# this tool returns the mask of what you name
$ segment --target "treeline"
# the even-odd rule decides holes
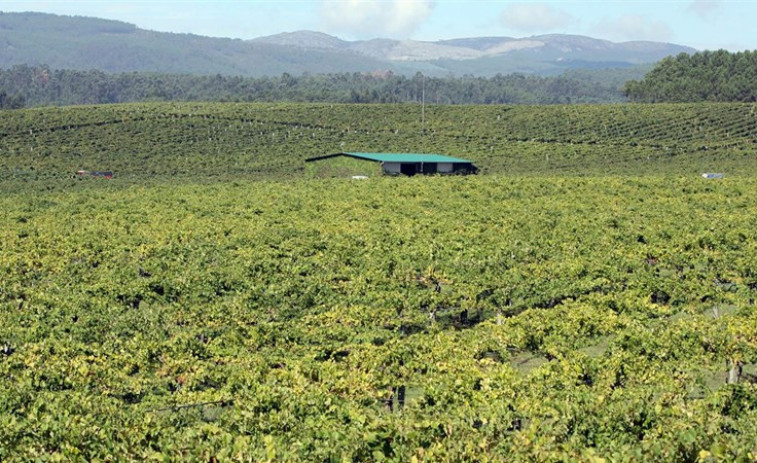
[[[19,94],[15,95],[9,95],[4,91],[0,91],[0,110],[5,109],[19,109],[25,107],[25,100],[23,96]]]
[[[136,72],[111,74],[96,70],[55,70],[45,66],[22,65],[0,71],[0,109],[14,109],[23,107],[161,101],[278,102],[388,103],[425,102],[435,104],[544,104],[638,102],[757,102],[757,51],[731,52],[720,50],[666,57],[645,75],[646,68],[617,69],[593,71],[567,71],[561,75],[548,77],[521,74],[497,75],[490,77],[429,77],[419,73],[413,76],[398,75],[391,72],[358,73],[306,74],[296,76],[285,73],[275,77],[249,77],[218,75],[165,74]]]
[[[726,102],[757,102],[757,51],[748,51],[732,53],[724,50],[699,52],[692,55],[684,54],[664,59],[641,80],[630,80],[623,88],[624,95],[634,102],[701,102],[705,101]]]
[[[45,106],[160,101],[279,102],[389,103],[422,102],[437,104],[549,104],[615,102],[624,101],[621,91],[622,84],[629,78],[641,74],[639,70],[610,70],[593,73],[570,71],[560,76],[546,77],[516,74],[485,77],[470,76],[437,78],[427,77],[419,73],[411,77],[386,72],[374,73],[347,73],[294,76],[286,73],[278,77],[203,76],[176,74],[132,73],[109,74],[100,71],[52,70],[45,66],[35,67],[23,65],[0,71],[0,92],[17,96],[27,106]],[[629,76],[624,80],[619,75]]]

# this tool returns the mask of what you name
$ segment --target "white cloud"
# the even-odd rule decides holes
[[[402,38],[407,38],[423,23],[427,20],[433,10],[434,0],[322,0],[319,12],[327,32],[334,33],[345,33],[357,38],[381,37]]]
[[[666,42],[670,40],[673,34],[671,29],[665,22],[652,20],[642,15],[625,15],[613,20],[604,21],[601,25],[595,27],[596,32],[604,36],[614,40],[625,41],[635,41],[642,40]]]
[[[545,4],[537,3],[515,3],[507,7],[503,12],[501,16],[501,21],[504,26],[510,29],[520,32],[533,33],[553,31],[563,29],[567,26],[575,25],[578,21],[563,10],[557,9]]]
[[[693,0],[688,6],[687,10],[699,16],[703,19],[708,19],[715,15],[719,14],[723,10],[724,5],[722,0]]]

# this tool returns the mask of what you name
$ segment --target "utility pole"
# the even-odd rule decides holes
[[[425,135],[425,75],[423,75],[422,88],[422,135]]]

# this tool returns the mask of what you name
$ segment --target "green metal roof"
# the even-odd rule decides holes
[[[345,152],[341,154],[353,157],[381,162],[418,163],[471,163],[471,161],[464,159],[436,154],[402,153],[371,153],[349,152]]]

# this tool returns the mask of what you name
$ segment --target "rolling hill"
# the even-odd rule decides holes
[[[326,34],[309,31],[286,33],[250,40],[206,37],[190,34],[165,33],[141,29],[134,25],[118,21],[37,13],[0,13],[0,67],[8,68],[18,64],[45,65],[59,69],[95,69],[107,72],[145,71],[149,72],[257,76],[288,74],[387,71],[404,74],[420,72],[429,75],[491,75],[517,72],[547,74],[557,74],[567,69],[627,67],[657,61],[666,56],[694,52],[692,48],[672,44],[648,42],[617,43],[580,36],[548,35],[525,38],[496,37],[468,38],[432,42],[379,39],[350,42]]]
[[[503,106],[426,105],[423,127],[420,104],[342,104],[147,103],[16,110],[7,112],[0,122],[0,180],[66,179],[78,170],[115,170],[117,177],[141,182],[148,178],[187,177],[277,178],[304,177],[304,158],[342,151],[389,152],[425,152],[445,154],[472,160],[484,174],[539,175],[571,175],[641,174],[697,176],[703,172],[724,172],[729,176],[755,174],[754,146],[757,129],[753,104],[738,103]]]
[[[757,441],[757,310],[757,217],[754,213],[756,104],[734,103],[511,106],[428,105],[422,120],[421,105],[170,103],[142,103],[11,110],[0,117],[0,353],[0,461],[378,461],[390,463],[448,461],[750,461]],[[469,158],[482,168],[483,176],[373,177],[367,180],[307,175],[303,160],[308,156],[347,150],[439,152]],[[75,175],[77,169],[116,171],[113,179]],[[707,172],[725,172],[725,179],[702,179]]]

